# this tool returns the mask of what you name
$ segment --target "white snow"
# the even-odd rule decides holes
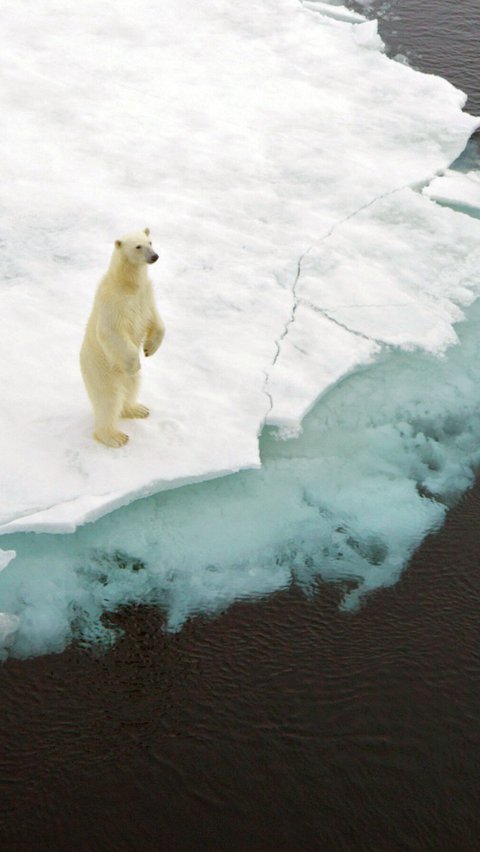
[[[2,8],[1,107],[4,116],[0,197],[0,382],[2,386],[0,532],[36,531],[67,532],[141,496],[260,465],[258,437],[265,422],[298,432],[304,413],[342,378],[368,364],[391,346],[440,354],[457,339],[453,325],[478,292],[479,222],[439,207],[410,188],[424,184],[456,158],[480,121],[461,111],[466,97],[445,81],[391,61],[383,53],[375,22],[367,22],[336,4],[310,3],[318,14],[296,0],[259,0],[247,3],[140,0],[133,10],[126,4],[42,0],[30,7],[7,1]],[[160,260],[152,270],[159,307],[168,331],[161,351],[144,365],[142,398],[153,412],[147,422],[127,423],[131,441],[124,449],[111,451],[91,440],[92,418],[78,368],[78,351],[97,282],[107,265],[114,239],[126,231],[149,225]],[[1,578],[16,570],[16,559]]]
[[[448,205],[453,205],[480,215],[480,175],[474,171],[463,173],[448,168],[443,174],[436,177],[423,189],[424,195],[438,202]]]

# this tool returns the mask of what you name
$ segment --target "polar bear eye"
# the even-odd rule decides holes
[[[141,249],[141,245],[139,245],[137,246],[136,247],[137,250]]]

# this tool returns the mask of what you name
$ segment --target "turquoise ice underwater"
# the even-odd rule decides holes
[[[0,597],[3,609],[22,617],[10,653],[21,656],[62,650],[73,638],[103,643],[113,642],[116,634],[102,623],[102,614],[129,603],[153,603],[163,609],[169,629],[178,629],[187,618],[198,613],[216,614],[236,599],[265,595],[297,581],[307,592],[315,588],[316,580],[354,580],[355,590],[345,594],[344,607],[355,607],[363,593],[394,583],[422,538],[441,524],[448,508],[473,481],[473,469],[480,459],[480,305],[478,301],[467,311],[467,320],[458,327],[460,345],[450,348],[443,359],[416,352],[387,351],[375,364],[344,379],[323,398],[305,420],[302,435],[292,440],[277,440],[274,430],[265,430],[261,438],[262,468],[167,492],[134,503],[70,535],[22,534],[4,537],[2,547],[15,549],[18,555],[0,574]]]

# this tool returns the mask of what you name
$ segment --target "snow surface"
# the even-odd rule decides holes
[[[33,8],[6,1],[2,11],[2,51],[3,173],[0,189],[1,427],[3,439],[0,532],[67,532],[141,496],[260,465],[258,437],[264,425],[278,425],[291,434],[298,433],[305,413],[343,378],[395,348],[441,354],[457,339],[453,326],[477,294],[480,223],[438,206],[414,190],[457,158],[479,121],[461,111],[466,97],[442,79],[415,71],[384,56],[374,22],[338,21],[340,6],[294,0],[262,0],[241,5],[215,0],[207,4],[138,0],[134,16],[128,4],[40,0]],[[149,225],[160,260],[153,270],[158,303],[168,330],[161,351],[144,366],[142,398],[153,411],[147,422],[127,424],[132,441],[122,450],[111,451],[91,440],[92,419],[78,368],[78,351],[97,282],[109,261],[113,240],[121,233]],[[0,597],[0,609],[21,614],[32,589],[5,605]],[[0,575],[9,590],[13,572],[21,576],[20,555]]]

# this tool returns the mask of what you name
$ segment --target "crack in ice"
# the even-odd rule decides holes
[[[296,275],[290,288],[293,303],[290,314],[280,335],[275,340],[275,354],[268,371],[264,371],[265,379],[263,390],[268,400],[269,405],[263,420],[262,428],[265,424],[267,419],[273,408],[273,398],[268,388],[273,370],[279,358],[283,342],[287,336],[295,320],[298,307],[301,301],[297,295],[297,288],[302,272],[302,265],[305,258],[313,248],[330,238],[336,229],[376,203],[405,189],[411,188],[411,184],[407,183],[383,193],[364,203],[342,219],[332,225],[327,232],[312,243],[298,258]],[[380,343],[374,338],[370,338],[360,332],[355,332],[347,326],[343,326],[348,331],[373,342]],[[328,319],[340,325],[342,324],[325,313]],[[318,307],[319,312],[323,310]]]
[[[298,304],[302,304],[308,307],[314,311],[322,315],[327,319],[348,332],[367,341],[375,343],[381,347],[387,346],[384,341],[379,338],[370,336],[358,330],[353,329],[330,314],[329,314],[328,310],[312,303],[306,299],[298,298]]]

